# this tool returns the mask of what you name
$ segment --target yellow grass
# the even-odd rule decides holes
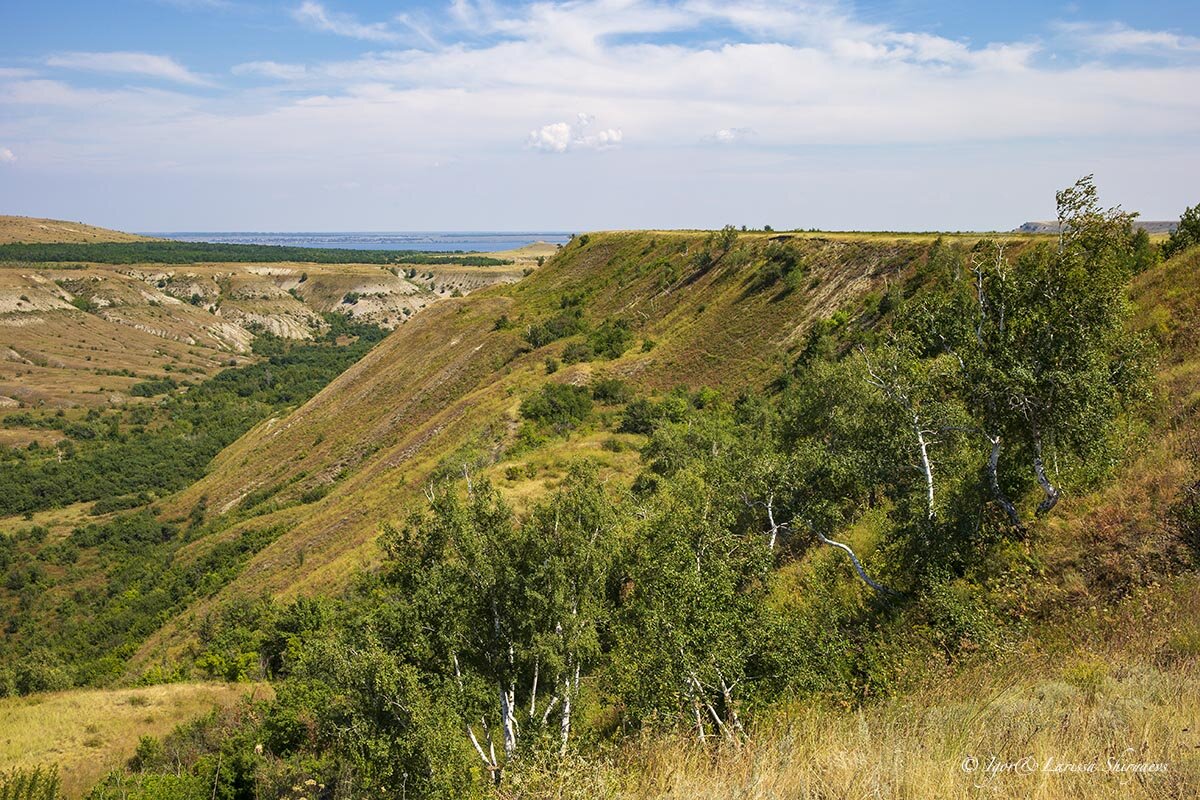
[[[248,693],[257,692],[260,697],[268,688],[239,684],[191,683],[115,690],[83,690],[0,699],[0,769],[58,764],[63,780],[64,789],[69,797],[77,797],[110,770],[124,764],[133,754],[141,735],[163,736],[181,723],[197,718],[217,707],[229,707]]]
[[[146,241],[147,237],[93,226],[75,222],[18,216],[0,215],[0,244],[13,243],[80,243]]]
[[[741,744],[703,747],[690,739],[653,737],[617,752],[602,764],[578,761],[557,772],[534,770],[520,778],[512,794],[522,797],[616,797],[652,800],[822,800],[870,798],[925,800],[973,800],[977,798],[1020,798],[1024,800],[1123,800],[1127,798],[1196,798],[1200,793],[1200,581],[1191,576],[1137,593],[1117,610],[1083,615],[1034,636],[1010,652],[991,654],[964,669],[933,680],[900,698],[861,709],[830,708],[809,702],[762,723]]]

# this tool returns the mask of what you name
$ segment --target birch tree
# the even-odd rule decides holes
[[[405,637],[426,671],[437,675],[457,693],[462,730],[483,767],[498,785],[505,769],[525,748],[544,738],[554,738],[558,752],[567,752],[582,681],[599,654],[599,631],[610,610],[605,591],[616,549],[617,516],[592,467],[575,466],[561,488],[521,524],[487,481],[468,481],[465,499],[449,485],[434,493],[428,513],[415,515],[404,530],[384,537],[391,564],[390,585],[402,595],[402,612],[414,615]]]

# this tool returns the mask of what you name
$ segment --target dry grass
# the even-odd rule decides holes
[[[18,216],[0,215],[0,244],[15,243],[82,243],[148,241],[147,237],[83,224],[76,222]]]
[[[197,718],[217,707],[229,707],[249,692],[270,690],[245,684],[205,684],[195,683],[112,690],[81,690],[16,698],[0,699],[0,768],[58,764],[63,778],[64,789],[69,797],[79,796],[108,771],[125,763],[133,754],[140,735],[162,736],[181,723]]]
[[[628,795],[649,798],[812,798],[948,798],[1013,797],[1053,800],[1064,798],[1194,797],[1200,785],[1195,756],[1195,727],[1200,720],[1200,693],[1197,670],[1164,674],[1149,668],[1124,673],[1119,683],[1100,666],[1085,665],[1075,668],[1075,685],[1059,677],[1004,685],[994,679],[977,686],[979,694],[953,702],[929,704],[919,695],[900,704],[856,713],[800,712],[779,728],[738,749],[731,748],[714,757],[707,751],[679,742],[651,750]],[[1143,774],[1115,770],[1117,764],[1163,764],[1165,771]],[[1102,685],[1103,697],[1092,696],[1091,675]]]
[[[1193,576],[1143,591],[1109,613],[1088,614],[1043,630],[1011,652],[991,655],[896,700],[856,710],[801,704],[759,725],[742,744],[713,749],[682,738],[647,737],[644,742],[624,748],[600,765],[580,760],[552,771],[531,770],[510,788],[517,797],[617,797],[665,800],[820,800],[875,798],[887,800],[966,800],[970,798],[1027,798],[1031,800],[1123,800],[1127,798],[1192,798],[1200,796],[1200,588],[1200,582]],[[1146,773],[1120,766],[1149,765]]]

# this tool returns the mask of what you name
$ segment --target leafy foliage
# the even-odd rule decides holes
[[[1178,226],[1172,231],[1163,247],[1163,253],[1164,257],[1170,257],[1200,243],[1200,204],[1185,209],[1181,216]]]
[[[585,387],[556,383],[547,383],[535,394],[523,401],[520,407],[520,414],[527,419],[539,424],[552,426],[561,431],[569,429],[588,419],[592,413],[592,399],[589,390]]]

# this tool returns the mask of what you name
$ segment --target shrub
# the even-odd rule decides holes
[[[145,492],[134,495],[122,496],[101,499],[94,503],[89,513],[90,516],[100,516],[112,512],[132,509],[150,503],[151,497]]]
[[[781,242],[772,242],[765,250],[765,263],[759,271],[754,283],[755,288],[761,290],[782,282],[788,290],[795,290],[801,287],[807,272],[797,251]]]
[[[619,358],[631,345],[634,337],[628,321],[624,319],[611,320],[607,318],[589,337],[589,344],[597,356],[612,359]]]
[[[619,432],[649,434],[662,422],[682,422],[689,412],[690,404],[687,398],[676,393],[656,402],[643,397],[629,403],[624,410],[619,428]]]
[[[585,342],[573,342],[565,347],[562,354],[563,363],[570,364],[585,362],[591,360],[593,356],[593,351],[591,346]]]
[[[26,656],[18,662],[14,671],[14,683],[17,693],[24,695],[42,692],[62,691],[71,687],[72,681],[58,658],[46,651],[37,651]]]
[[[534,347],[541,347],[559,339],[583,332],[585,328],[580,309],[575,306],[567,306],[561,313],[543,323],[532,325],[525,331],[524,338]]]
[[[592,397],[595,401],[603,404],[612,405],[627,403],[633,398],[632,388],[622,380],[614,378],[605,378],[594,381],[591,386]]]
[[[129,770],[140,771],[156,768],[165,762],[165,750],[161,741],[155,736],[145,735],[140,737],[134,755],[128,762]]]
[[[566,384],[548,383],[539,392],[523,401],[520,407],[520,412],[523,417],[533,422],[543,425],[551,425],[561,430],[573,427],[591,416],[593,404],[588,388]]]

